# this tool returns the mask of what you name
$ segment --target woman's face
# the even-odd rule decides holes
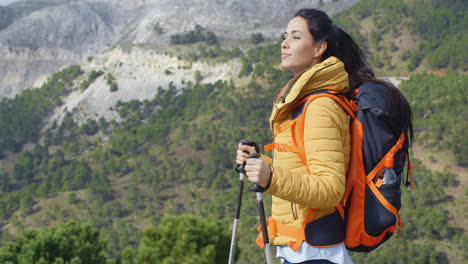
[[[284,34],[284,39],[281,45],[282,54],[281,55],[281,67],[292,71],[296,75],[299,73],[321,61],[321,53],[318,57],[316,51],[319,43],[315,43],[313,37],[309,31],[306,19],[298,16],[290,21]]]

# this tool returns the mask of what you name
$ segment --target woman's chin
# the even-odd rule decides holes
[[[282,62],[280,65],[281,68],[285,70],[290,70],[291,69],[290,65],[287,64],[289,63]]]

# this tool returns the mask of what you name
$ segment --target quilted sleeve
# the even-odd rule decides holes
[[[272,159],[269,157],[265,155],[261,154],[260,153],[261,158],[262,158],[266,161],[268,165],[272,165]]]
[[[344,111],[333,99],[322,97],[311,102],[306,110],[305,117],[304,132],[305,152],[310,173],[302,174],[296,171],[287,170],[273,165],[274,172],[271,185],[267,192],[282,199],[316,209],[334,207],[341,201],[345,188],[346,161],[349,156],[349,128],[347,115]]]

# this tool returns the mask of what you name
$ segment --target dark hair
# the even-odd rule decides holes
[[[413,137],[412,118],[412,111],[410,105],[400,90],[390,83],[376,78],[371,66],[365,55],[357,44],[350,35],[335,25],[326,13],[320,10],[314,9],[301,9],[296,13],[294,17],[298,16],[307,20],[308,27],[309,31],[313,37],[314,41],[318,41],[327,40],[327,48],[322,57],[324,60],[331,56],[338,57],[344,64],[348,75],[350,87],[346,94],[349,98],[357,88],[366,81],[370,81],[382,83],[388,87],[389,93],[387,104],[392,115],[401,117],[400,121],[403,127],[408,127],[410,135],[409,139],[411,143]]]

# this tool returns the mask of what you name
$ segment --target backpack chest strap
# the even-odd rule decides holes
[[[269,144],[264,147],[265,152],[268,152],[274,149],[280,152],[291,152],[298,153],[298,149],[296,145],[273,142]]]
[[[275,128],[276,133],[281,133],[289,129],[291,130],[291,135],[293,144],[287,144],[274,142],[265,146],[265,152],[268,152],[274,149],[280,152],[292,152],[297,153],[301,161],[306,167],[308,171],[310,171],[307,165],[307,158],[305,154],[304,137],[304,130],[305,114],[306,110],[311,102],[318,98],[323,97],[327,97],[333,100],[341,105],[350,116],[355,117],[354,114],[357,108],[356,106],[351,104],[345,97],[338,94],[334,92],[328,91],[326,93],[314,94],[307,96],[298,102],[294,105],[293,109],[297,108],[300,105],[305,103],[304,107],[301,114],[292,120],[288,120],[283,123]]]

